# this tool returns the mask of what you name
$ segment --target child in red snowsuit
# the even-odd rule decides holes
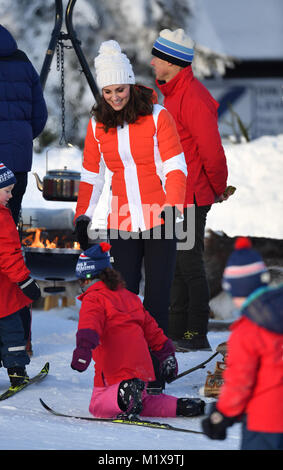
[[[32,302],[40,297],[40,289],[34,280],[30,276],[30,272],[26,266],[23,258],[19,236],[17,229],[10,210],[6,205],[12,196],[11,192],[16,181],[14,174],[2,163],[0,163],[0,277],[0,284],[1,288],[0,303],[0,366],[2,365],[7,369],[12,388],[16,386],[28,379],[25,367],[30,361],[29,357],[26,351],[27,338],[25,334],[23,323],[23,318],[29,315],[29,306]]]
[[[283,302],[283,286],[272,287],[268,285],[269,273],[259,253],[252,249],[250,240],[241,236],[236,242],[234,252],[229,257],[223,278],[223,288],[231,294],[236,305],[240,309],[241,315],[239,319],[233,323],[228,344],[227,366],[223,375],[224,381],[219,398],[208,418],[203,421],[204,432],[212,439],[226,439],[226,428],[242,419],[242,437],[241,450],[283,450]]]
[[[94,387],[89,409],[94,416],[101,417],[114,417],[123,412],[128,415],[155,416],[166,416],[176,417],[176,415],[193,416],[203,414],[204,402],[199,399],[180,399],[166,394],[150,395],[146,390],[146,383],[156,380],[150,352],[159,360],[161,375],[166,381],[177,375],[178,366],[172,341],[166,337],[152,316],[145,310],[139,297],[126,289],[119,273],[111,268],[109,252],[111,246],[106,243],[100,243],[91,247],[81,254],[77,264],[76,271],[77,277],[81,279],[81,284],[86,291],[78,298],[82,301],[76,338],[76,349],[74,350],[71,367],[80,372],[85,371],[93,358],[95,365]]]

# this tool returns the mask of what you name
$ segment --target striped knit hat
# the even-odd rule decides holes
[[[168,29],[163,29],[160,33],[153,46],[152,55],[159,57],[161,59],[176,65],[183,67],[190,65],[193,59],[194,55],[194,41],[186,35],[183,29],[179,29],[172,31]]]
[[[101,242],[100,244],[95,244],[86,250],[79,256],[76,267],[76,277],[82,279],[92,279],[107,267],[112,267],[110,261],[110,256],[109,252],[111,245],[105,242]]]
[[[15,177],[13,172],[9,169],[2,163],[0,163],[0,188],[3,188],[11,185],[16,183],[17,181]]]
[[[234,247],[235,249],[228,259],[226,267],[224,271],[222,284],[223,290],[227,291],[234,297],[247,297],[256,289],[267,285],[270,279],[270,275],[264,262],[259,253],[252,248],[251,241],[245,237],[239,237],[236,241]]]

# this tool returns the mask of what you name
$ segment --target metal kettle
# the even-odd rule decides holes
[[[33,173],[36,179],[37,186],[39,190],[43,192],[43,196],[45,200],[62,201],[75,201],[77,200],[80,181],[80,174],[79,172],[67,170],[67,166],[60,170],[49,170],[42,180],[40,178],[37,173]]]
[[[50,201],[68,201],[72,202],[77,201],[80,179],[80,172],[78,171],[68,169],[65,165],[63,169],[56,169],[48,170],[48,150],[46,153],[46,174],[41,181],[39,175],[35,172],[32,174],[35,176],[38,189],[43,192],[43,198]],[[58,163],[58,156],[57,149],[62,156],[62,151],[65,159],[65,152],[77,150],[69,143],[67,147],[58,149],[54,148]]]

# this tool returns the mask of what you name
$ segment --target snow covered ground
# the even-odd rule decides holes
[[[0,450],[97,450],[102,456],[113,451],[134,450],[171,451],[179,455],[188,450],[237,450],[240,445],[240,425],[235,425],[229,429],[227,439],[223,441],[212,441],[202,435],[147,429],[114,424],[91,422],[54,417],[41,407],[39,397],[58,411],[88,416],[88,407],[91,395],[93,378],[93,369],[91,365],[86,372],[80,374],[69,368],[74,347],[79,307],[79,302],[75,306],[64,308],[59,307],[46,311],[34,309],[32,327],[34,355],[27,370],[31,376],[39,371],[46,361],[50,362],[50,374],[42,383],[32,386],[6,401],[0,402]],[[229,184],[237,185],[237,193],[227,202],[215,205],[208,216],[208,228],[225,232],[231,236],[238,234],[283,238],[282,212],[282,173],[283,135],[276,137],[264,137],[247,144],[225,146],[229,169]],[[201,395],[201,389],[204,385],[208,369],[214,371],[215,361],[222,356],[218,356],[205,367],[166,386],[166,392],[181,397],[196,397]],[[24,207],[43,207],[48,208],[73,207],[72,203],[57,203],[44,201],[36,187],[34,177],[30,175],[29,184],[24,200]],[[208,358],[210,352],[196,352],[192,353],[177,353],[180,372],[189,368]],[[169,418],[167,419],[152,419],[195,430],[201,430],[199,418]],[[210,331],[208,337],[213,349],[228,338],[229,331],[216,332]],[[43,178],[45,172],[45,155],[35,156],[33,171],[38,171]],[[0,372],[0,394],[9,386],[6,371],[2,368]],[[76,164],[71,163],[71,167],[76,168],[80,157],[76,155]],[[57,162],[59,168],[63,168],[58,155]],[[207,403],[212,402],[212,398],[204,398]]]
[[[86,372],[81,374],[71,369],[70,364],[75,342],[79,305],[66,308],[58,308],[48,311],[34,310],[32,331],[34,355],[28,368],[30,376],[38,372],[46,361],[50,362],[49,376],[42,382],[31,386],[17,395],[0,403],[0,426],[1,432],[0,449],[37,450],[176,450],[188,450],[237,449],[239,445],[239,425],[230,429],[228,439],[223,442],[214,442],[202,435],[156,430],[113,424],[82,421],[52,416],[40,405],[39,397],[58,411],[88,416],[88,407],[92,391],[93,375],[93,367],[89,366]],[[199,390],[204,384],[207,370],[214,370],[214,364],[219,355],[204,368],[180,379],[166,387],[166,392],[181,397],[199,397]],[[177,353],[180,372],[189,368],[208,358],[210,352],[196,352],[192,353]],[[177,426],[200,431],[200,418],[156,418],[151,420],[167,422]],[[213,349],[221,342],[226,340],[229,332],[209,332],[209,339]],[[6,372],[3,368],[1,372],[0,393],[9,385]],[[206,398],[207,402],[214,400]]]

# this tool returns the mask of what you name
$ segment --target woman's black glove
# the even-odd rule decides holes
[[[176,222],[178,218],[182,219],[183,218],[182,214],[178,208],[176,207],[178,206],[165,206],[161,212],[159,216],[161,218],[166,222],[171,224],[173,226]]]
[[[228,417],[223,414],[216,409],[216,404],[212,404],[212,409],[209,416],[202,421],[202,427],[203,431],[210,439],[217,440],[226,440],[226,429],[234,424],[237,418],[233,417]]]
[[[77,221],[76,219],[75,230],[76,236],[82,250],[86,250],[88,248],[89,244],[89,240],[87,230],[90,222],[90,218],[86,216],[82,216],[78,217]]]

